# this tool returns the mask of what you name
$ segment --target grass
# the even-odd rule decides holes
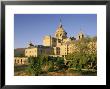
[[[27,76],[32,75],[27,71],[27,67],[29,66],[25,65],[15,65],[14,68],[14,75],[17,76]]]
[[[21,71],[25,71],[26,70],[28,66],[26,65],[15,65],[14,68],[15,73],[16,72]]]

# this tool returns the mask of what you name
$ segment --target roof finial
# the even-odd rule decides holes
[[[60,16],[60,23],[59,27],[61,28],[62,27],[61,18]]]
[[[80,29],[80,33],[83,33],[82,26]]]

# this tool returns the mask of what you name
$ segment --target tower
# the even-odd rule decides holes
[[[51,46],[51,36],[49,35],[45,36],[44,35],[43,41],[43,45],[46,46]]]
[[[55,36],[56,38],[61,40],[67,38],[67,34],[62,25],[61,20],[60,18],[60,23],[55,33]]]
[[[81,30],[80,28],[80,32],[78,34],[77,39],[79,40],[84,38],[84,35],[82,31]]]

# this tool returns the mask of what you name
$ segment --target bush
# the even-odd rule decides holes
[[[31,74],[36,76],[40,74],[42,71],[41,65],[42,63],[42,59],[41,61],[40,57],[31,57],[28,59],[29,63],[28,70]]]

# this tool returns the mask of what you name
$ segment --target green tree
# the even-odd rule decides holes
[[[68,61],[67,65],[68,64],[70,68],[75,68],[79,70],[80,70],[84,68],[89,69],[96,69],[97,65],[97,52],[94,44],[96,43],[96,37],[90,38],[91,37],[86,37],[86,38],[79,40],[78,40],[75,42],[74,43],[78,50],[73,53],[67,55],[66,60]],[[90,46],[87,45],[90,43]]]
[[[60,70],[64,68],[65,62],[64,64],[64,59],[61,57],[57,57],[57,59],[55,65],[56,65],[58,70]]]
[[[42,60],[40,56],[36,57],[29,57],[28,60],[29,63],[28,70],[31,74],[36,76],[40,74],[42,71],[41,64],[42,66]]]

